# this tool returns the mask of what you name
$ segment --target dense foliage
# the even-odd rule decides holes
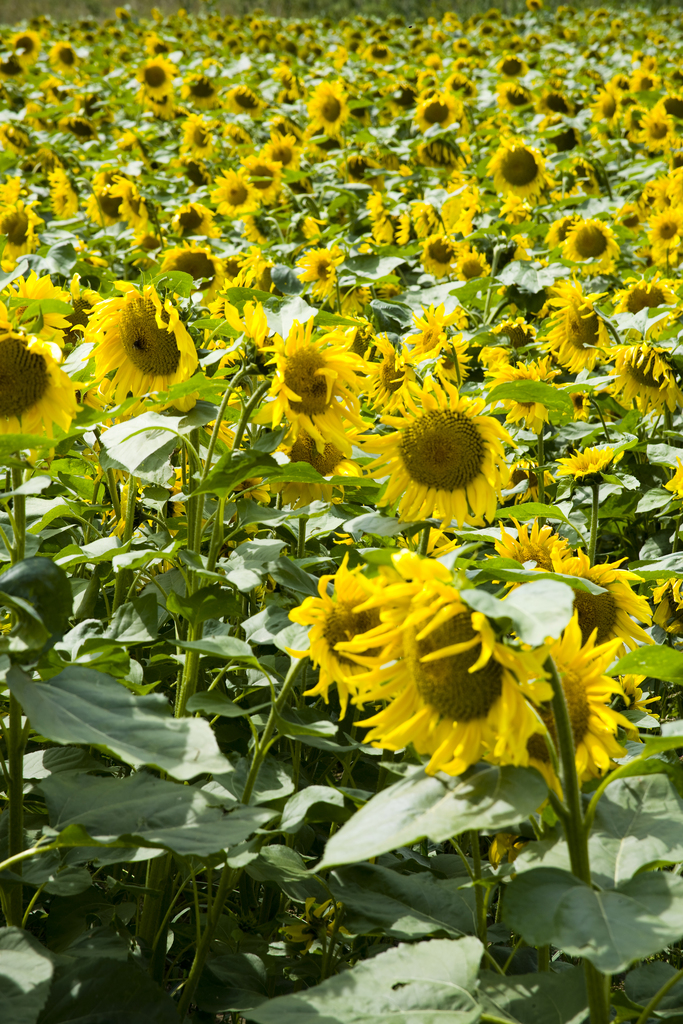
[[[0,62],[0,457],[6,473],[0,499],[0,783],[0,1005],[3,1024],[163,1024],[175,1020],[347,1024],[570,1024],[683,1019],[683,719],[683,554],[683,353],[678,352],[683,320],[683,18],[676,12],[544,10],[536,0],[516,16],[341,22],[175,15],[141,23],[122,8],[112,22],[53,23],[47,16],[4,32]]]

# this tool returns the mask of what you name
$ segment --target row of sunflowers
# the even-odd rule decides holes
[[[512,17],[494,9],[468,18],[301,20],[185,13],[56,23],[45,15],[3,31],[0,70],[0,452],[6,472],[0,515],[3,812],[0,816],[0,947],[23,957],[0,971],[10,986],[23,976],[15,1020],[43,1024],[84,1018],[105,1003],[117,1019],[294,1022],[314,1014],[342,1024],[399,1020],[538,1023],[650,1019],[660,1005],[682,1015],[683,814],[682,721],[683,352],[678,352],[683,314],[683,19],[677,10],[546,9],[530,0]]]

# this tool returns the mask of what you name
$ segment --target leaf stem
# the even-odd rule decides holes
[[[131,475],[128,482],[128,491],[124,529],[122,540],[124,545],[131,539],[133,533],[137,493],[137,478]],[[117,575],[112,610],[112,615],[124,601],[130,584],[131,570],[122,568]]]
[[[683,967],[669,979],[655,994],[637,1019],[636,1024],[646,1024],[661,1001],[666,995],[683,977]]]
[[[6,731],[6,738],[8,749],[9,784],[8,789],[9,811],[9,822],[8,851],[11,859],[22,854],[24,850],[23,767],[23,758],[28,730],[22,724],[22,709],[16,698],[10,693],[9,704],[9,727]],[[11,887],[8,899],[8,924],[23,928],[23,888],[20,883]],[[18,860],[14,869],[17,874],[22,874],[22,860]]]

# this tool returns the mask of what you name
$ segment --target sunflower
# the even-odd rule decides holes
[[[10,81],[14,80],[23,74],[24,69],[15,54],[11,53],[5,58],[0,61],[0,78],[6,81]]]
[[[510,464],[510,477],[509,486],[503,493],[503,497],[507,499],[513,496],[515,504],[520,504],[528,501],[539,502],[539,477],[537,463],[528,459],[517,459]],[[546,494],[548,487],[555,483],[555,478],[547,469],[543,474],[543,480]]]
[[[231,112],[235,114],[246,114],[252,117],[256,117],[260,116],[265,106],[263,100],[250,88],[246,85],[242,84],[236,86],[228,91],[225,97],[226,105]]]
[[[55,425],[66,433],[78,411],[74,386],[59,364],[62,355],[59,346],[51,342],[12,331],[5,331],[0,336],[0,434],[44,434],[53,438]]]
[[[159,101],[164,100],[172,90],[173,80],[176,74],[176,68],[167,59],[160,55],[147,62],[143,67],[138,70],[136,77],[141,84],[145,99],[151,99]]]
[[[300,149],[297,145],[297,139],[293,134],[287,133],[283,135],[273,132],[269,141],[261,151],[260,158],[268,165],[274,162],[279,163],[283,169],[292,170],[297,170],[300,162]]]
[[[276,202],[280,194],[282,170],[281,164],[272,160],[268,160],[256,155],[246,157],[242,161],[242,166],[248,177],[249,181],[257,193],[261,202],[268,205]]]
[[[529,90],[514,80],[500,82],[496,87],[497,95],[497,101],[500,107],[505,110],[514,111],[532,104],[533,100],[533,95]]]
[[[252,139],[248,132],[244,129],[242,125],[235,123],[227,123],[224,127],[224,137],[232,147],[252,147]]]
[[[669,149],[676,136],[676,127],[673,119],[662,106],[657,106],[643,114],[640,124],[640,139],[647,150],[653,153],[664,152]]]
[[[681,235],[683,231],[683,210],[670,208],[665,211],[650,218],[650,224],[647,236],[651,246],[653,258],[656,263],[664,263],[668,264],[670,260],[675,263],[681,243]]]
[[[679,458],[677,458],[677,468],[671,480],[664,484],[664,488],[670,490],[677,501],[683,499],[683,464]]]
[[[298,278],[303,282],[313,282],[312,293],[313,297],[319,300],[327,299],[334,290],[337,279],[337,268],[344,260],[344,253],[335,245],[331,249],[325,248],[311,250],[297,260],[296,266],[303,271]]]
[[[419,332],[408,335],[405,339],[406,343],[413,346],[413,355],[416,360],[431,357],[440,352],[447,344],[449,327],[463,328],[467,326],[467,318],[462,307],[457,306],[451,314],[445,314],[445,307],[442,302],[437,308],[432,304],[427,308],[422,306],[422,315],[413,313],[413,321]]]
[[[471,280],[475,278],[488,276],[491,269],[484,255],[475,250],[465,243],[458,251],[455,270],[458,278],[461,280]]]
[[[10,41],[10,46],[16,59],[23,68],[27,68],[37,61],[41,48],[41,39],[37,32],[30,30],[23,30],[16,34]]]
[[[567,234],[571,227],[575,225],[580,219],[577,214],[568,214],[554,221],[551,225],[547,233],[545,240],[546,247],[551,250],[561,245],[566,240]]]
[[[455,122],[461,122],[463,118],[463,106],[451,93],[444,91],[433,93],[419,102],[415,114],[415,120],[422,133],[436,125],[442,128],[448,127]]]
[[[539,360],[526,363],[518,362],[516,366],[508,365],[488,372],[487,384],[492,388],[499,384],[517,381],[539,381],[549,383],[561,372],[557,369],[552,369],[549,356]],[[538,434],[542,431],[545,423],[549,422],[549,411],[541,402],[524,403],[509,398],[495,403],[507,410],[506,423],[517,424],[524,420],[526,429]]]
[[[591,261],[585,272],[598,271],[604,273],[610,273],[619,254],[619,246],[616,241],[613,229],[602,221],[595,219],[578,219],[568,230],[563,246],[563,256],[572,261],[582,263]]]
[[[632,733],[632,724],[609,705],[614,695],[624,696],[620,685],[614,678],[604,675],[620,648],[619,640],[599,643],[594,636],[587,638],[583,635],[577,616],[575,614],[561,637],[550,648],[561,682],[574,737],[577,773],[581,782],[602,775],[613,766],[613,759],[625,756],[626,751],[616,739],[619,726]],[[531,765],[537,768],[556,792],[561,792],[560,784],[554,773],[545,741],[541,736],[532,736],[527,745]],[[551,705],[541,708],[541,717],[557,746],[557,737]]]
[[[109,189],[109,197],[121,200],[117,215],[139,233],[146,228],[149,218],[147,207],[135,183],[121,176],[117,176]]]
[[[283,448],[290,463],[305,462],[311,465],[323,476],[337,476],[358,477],[362,476],[362,469],[357,463],[349,459],[334,444],[326,443],[322,453],[318,451],[315,440],[305,432],[301,432],[292,446]],[[293,482],[273,486],[273,490],[281,490],[283,506],[290,506],[295,510],[309,505],[315,501],[332,502],[334,490],[338,487],[343,499],[343,488],[337,484],[325,483],[321,484]]]
[[[322,576],[319,582],[318,597],[307,597],[300,606],[290,611],[289,616],[292,621],[301,625],[310,625],[308,651],[289,651],[295,657],[310,656],[313,666],[320,666],[319,679],[314,688],[305,692],[305,696],[323,696],[325,703],[329,703],[329,689],[336,684],[342,716],[346,713],[349,696],[354,694],[353,677],[364,671],[362,667],[336,650],[336,645],[379,626],[379,614],[376,608],[358,611],[355,607],[366,601],[371,593],[369,584],[358,568],[349,571],[347,555],[335,574]],[[334,593],[331,597],[327,588],[334,582]],[[315,451],[315,445],[309,437],[311,453]],[[325,460],[330,463],[336,456]]]
[[[6,240],[3,254],[3,261],[15,261],[22,255],[35,252],[39,243],[39,237],[36,232],[39,227],[44,225],[44,221],[38,217],[33,208],[34,204],[25,204],[21,199],[5,207],[0,212],[0,236],[5,236]]]
[[[122,296],[104,300],[96,305],[85,332],[84,341],[93,343],[96,373],[102,380],[100,391],[111,401],[123,401],[130,392],[137,399],[149,393],[165,391],[174,384],[189,380],[199,363],[194,344],[179,316],[179,311],[169,296],[163,302],[152,284],[141,290],[129,284]],[[185,411],[193,406],[196,398],[188,396],[173,403]],[[113,379],[105,379],[113,372]]]
[[[653,278],[648,280],[629,277],[624,280],[625,287],[615,292],[612,300],[615,304],[615,313],[621,313],[626,312],[635,314],[646,308],[655,309],[664,306],[679,307],[679,302],[678,298],[672,289],[676,286],[676,282],[666,279],[661,279],[658,274]],[[677,309],[672,309],[670,317],[660,318],[647,332],[648,337],[657,337],[676,315]]]
[[[198,114],[189,114],[183,126],[183,136],[182,151],[196,158],[208,158],[212,153],[214,146],[212,131],[216,126],[216,122],[207,120]]]
[[[187,203],[180,207],[173,216],[171,222],[171,231],[184,237],[191,236],[220,237],[220,231],[214,222],[213,213],[209,208],[199,203]]]
[[[643,691],[641,685],[645,680],[646,676],[627,674],[619,677],[619,679],[625,701],[628,706],[629,710],[636,710],[650,715],[655,718],[660,718],[649,705],[657,702],[661,699],[659,695],[650,696],[649,691]],[[654,619],[656,622],[656,613]]]
[[[17,324],[21,320],[30,304],[37,301],[46,302],[51,300],[60,303],[68,301],[69,296],[65,290],[54,285],[49,274],[39,277],[32,269],[27,278],[19,277],[9,285],[6,291]],[[62,345],[62,330],[68,329],[69,323],[61,313],[41,311],[42,328],[33,332],[43,338]],[[38,316],[37,309],[34,316]]]
[[[286,942],[298,945],[304,944],[304,954],[309,951],[315,941],[319,942],[324,950],[327,940],[339,934],[349,934],[348,930],[342,925],[335,923],[335,918],[343,906],[339,903],[335,903],[330,899],[321,904],[317,904],[314,897],[308,897],[305,901],[304,919],[294,918],[284,926],[280,930]]]
[[[91,120],[86,117],[76,114],[70,114],[60,119],[58,126],[61,131],[70,133],[81,143],[88,142],[97,138],[97,132],[95,127]]]
[[[652,639],[634,619],[651,626],[652,617],[647,599],[636,595],[631,588],[630,580],[639,580],[637,574],[619,568],[619,563],[606,563],[590,566],[588,555],[580,550],[576,556],[553,560],[554,568],[557,572],[585,579],[603,588],[603,593],[595,594],[580,590],[574,590],[574,603],[584,644],[597,629],[596,643],[601,644],[618,637],[631,650],[641,643],[653,644]]]
[[[73,308],[73,312],[65,316],[68,326],[63,339],[64,346],[80,344],[83,338],[83,332],[78,329],[87,327],[90,315],[95,305],[101,300],[101,296],[95,291],[86,287],[81,287],[80,274],[74,274],[71,283],[69,301]]]
[[[615,450],[608,445],[589,447],[568,457],[556,459],[559,465],[558,476],[569,476],[577,483],[592,482],[598,480],[600,474],[604,472],[610,465],[614,461],[619,461],[619,456],[615,459]]]
[[[367,401],[372,408],[394,411],[402,404],[407,385],[415,381],[415,373],[411,365],[411,354],[404,344],[399,351],[386,336],[381,334],[372,339],[381,358],[379,362],[370,362],[365,366],[368,375],[367,390]]]
[[[457,255],[457,246],[448,236],[441,234],[431,234],[424,241],[422,253],[422,262],[426,272],[433,274],[438,280],[451,271]]]
[[[178,271],[190,274],[195,282],[196,288],[204,293],[204,302],[210,302],[223,287],[226,275],[222,261],[213,255],[209,247],[186,242],[181,246],[167,250],[163,255],[161,265],[161,271]]]
[[[674,370],[668,361],[668,353],[647,343],[628,346],[615,346],[611,353],[615,366],[612,372],[616,379],[612,387],[613,393],[629,406],[633,401],[643,414],[653,409],[660,413],[666,405],[672,412],[676,407],[683,407],[683,396],[677,382]]]
[[[146,94],[144,90],[141,90],[141,97],[144,108],[152,112],[154,116],[162,120],[172,121],[176,116],[176,108],[172,92],[166,93],[159,97],[153,96]]]
[[[508,78],[514,78],[521,77],[528,73],[529,67],[527,63],[521,58],[514,54],[507,53],[502,56],[496,66],[498,73]]]
[[[343,127],[350,115],[347,96],[343,83],[339,81],[324,80],[316,87],[307,105],[308,114],[311,119],[311,130],[320,129],[329,137],[335,139],[339,138]]]
[[[49,61],[52,67],[58,70],[64,74],[70,75],[75,71],[79,62],[79,59],[72,45],[69,41],[58,41],[51,47],[49,55]]]
[[[595,310],[594,303],[603,295],[596,293],[585,295],[580,284],[576,280],[560,282],[553,287],[548,303],[554,308],[548,322],[549,329],[544,347],[555,356],[558,362],[572,373],[578,373],[584,369],[592,370],[600,357],[610,345],[610,338],[604,321]]]
[[[459,775],[483,757],[500,764],[528,764],[527,743],[536,732],[546,731],[532,705],[550,699],[551,687],[542,677],[541,658],[534,652],[524,652],[498,639],[492,624],[482,613],[474,612],[463,602],[449,572],[436,560],[421,558],[405,550],[392,558],[394,570],[391,576],[386,573],[371,581],[376,592],[356,610],[379,609],[380,624],[348,642],[338,643],[336,647],[369,670],[351,678],[359,692],[353,703],[387,701],[387,706],[361,724],[370,729],[364,742],[393,751],[412,743],[418,753],[431,755],[426,771]]]
[[[683,634],[683,597],[681,593],[682,579],[672,579],[664,581],[658,581],[653,593],[653,600],[655,607],[653,622],[668,633],[679,636]]]
[[[534,326],[526,322],[525,318],[520,316],[514,319],[510,318],[504,320],[494,327],[491,332],[495,335],[504,335],[515,350],[534,343],[536,336],[536,330]]]
[[[21,156],[27,151],[30,145],[30,138],[27,132],[18,124],[5,123],[0,125],[0,142],[4,150],[16,153]]]
[[[208,167],[204,162],[191,157],[183,156],[174,165],[180,168],[191,184],[196,188],[208,185],[212,182],[212,174]]]
[[[193,106],[203,109],[213,109],[218,106],[220,102],[215,80],[202,72],[194,72],[184,79],[181,88],[181,97],[189,101]]]
[[[538,571],[549,572],[561,571],[556,565],[572,554],[567,540],[559,535],[548,524],[541,526],[538,519],[534,519],[530,530],[528,524],[521,524],[512,518],[517,534],[516,538],[506,530],[504,524],[500,524],[501,538],[494,540],[495,550],[500,557],[511,559],[518,562],[526,568],[532,568]]]
[[[507,140],[501,144],[489,162],[487,169],[488,174],[492,175],[496,191],[504,195],[511,193],[526,199],[534,198],[540,195],[548,183],[545,171],[545,162],[539,151],[522,143],[518,143],[513,140]]]
[[[422,391],[407,389],[402,415],[384,415],[381,421],[394,429],[389,434],[368,436],[365,446],[370,453],[380,452],[379,456],[367,469],[374,476],[390,476],[383,501],[390,504],[399,501],[401,518],[405,520],[423,519],[437,513],[445,524],[452,522],[481,524],[482,517],[493,520],[501,490],[508,482],[509,472],[505,463],[504,442],[511,443],[509,435],[494,417],[481,415],[486,400],[463,397],[447,380],[439,383],[428,377]]]
[[[260,194],[250,180],[246,171],[242,167],[236,171],[228,170],[215,180],[215,187],[211,193],[211,201],[217,204],[217,212],[235,219],[258,210],[261,201]]]
[[[55,170],[48,172],[48,180],[50,188],[50,204],[56,220],[72,218],[77,214],[79,205],[79,198],[70,178],[62,168],[56,168]]]
[[[114,170],[105,170],[98,173],[93,180],[91,193],[86,201],[85,211],[90,220],[103,226],[109,226],[118,222],[121,218],[121,208],[122,200],[121,196],[112,194],[112,187],[124,176],[119,174]]]
[[[305,327],[295,321],[286,340],[276,336],[273,343],[275,368],[270,394],[275,399],[267,409],[272,412],[272,429],[278,429],[285,416],[291,425],[289,443],[293,443],[303,430],[313,438],[319,453],[324,453],[326,443],[331,443],[346,455],[350,455],[352,448],[348,430],[349,423],[362,431],[367,428],[360,416],[357,394],[361,385],[356,374],[364,368],[363,361],[346,347],[341,331],[334,331],[317,338],[313,337],[314,323],[310,319]]]
[[[620,91],[611,87],[609,87],[600,91],[591,105],[593,119],[598,122],[605,121],[610,128],[615,125],[621,113],[621,100]]]

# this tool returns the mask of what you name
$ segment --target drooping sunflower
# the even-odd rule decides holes
[[[340,248],[335,245],[331,249],[323,248],[311,250],[297,260],[296,266],[303,271],[299,276],[302,282],[313,282],[311,291],[314,298],[321,300],[328,298],[333,292],[337,279],[337,268],[344,260],[344,254]]]
[[[33,269],[27,277],[21,276],[8,286],[5,293],[9,300],[16,324],[20,323],[31,303],[39,301],[54,300],[58,302],[67,302],[69,297],[65,290],[54,285],[49,274],[39,277]],[[32,332],[43,338],[62,346],[62,331],[68,328],[68,322],[62,313],[41,311],[40,319],[43,324],[38,332],[37,328]],[[34,316],[38,316],[37,309]]]
[[[49,59],[51,66],[58,70],[63,74],[70,75],[75,71],[79,62],[79,59],[72,45],[69,41],[58,41],[51,47],[49,55]]]
[[[608,88],[600,91],[591,105],[594,120],[598,122],[606,122],[607,126],[611,127],[615,125],[619,118],[622,110],[621,101],[621,96],[619,90],[612,88]]]
[[[683,596],[681,592],[683,580],[679,579],[672,579],[668,580],[658,580],[657,585],[653,591],[653,600],[655,607],[653,622],[670,634],[678,636],[683,635]]]
[[[422,262],[426,271],[433,274],[438,280],[452,270],[457,254],[457,248],[455,243],[445,235],[434,233],[425,239],[422,252]]]
[[[546,235],[545,244],[548,249],[552,249],[560,246],[565,240],[569,230],[580,218],[575,214],[569,214],[559,218],[552,223]]]
[[[292,446],[283,448],[290,463],[305,462],[312,466],[323,477],[361,477],[362,470],[359,464],[348,458],[334,445],[330,443],[326,444],[322,453],[318,451],[315,440],[305,432],[301,432]],[[273,483],[273,491],[281,490],[283,506],[291,506],[294,510],[309,505],[315,501],[331,502],[335,500],[343,500],[343,485],[328,483],[311,483],[291,482],[278,485]],[[340,494],[340,499],[335,499],[334,492],[336,488]],[[354,434],[349,431],[350,439],[354,441]]]
[[[307,105],[312,128],[320,128],[330,138],[338,138],[344,125],[350,116],[347,94],[341,81],[324,80],[316,87]]]
[[[489,371],[487,381],[491,389],[499,384],[517,381],[536,381],[551,383],[560,371],[552,367],[550,356],[526,363],[518,362],[516,366],[508,365]],[[522,402],[512,399],[504,399],[499,402],[507,412],[506,423],[518,424],[524,421],[526,429],[538,434],[543,430],[545,423],[549,422],[549,409],[540,402]]]
[[[14,262],[22,255],[33,252],[37,249],[39,242],[37,230],[40,226],[44,225],[44,221],[38,217],[33,208],[34,204],[26,204],[20,199],[0,210],[0,235],[6,236],[6,241],[3,253],[3,262],[8,261]]]
[[[142,90],[146,99],[162,100],[171,93],[176,70],[175,66],[160,54],[148,62],[138,70],[136,77],[142,86]]]
[[[670,490],[677,501],[683,499],[683,464],[679,458],[677,458],[677,468],[672,478],[664,486],[664,488]]]
[[[428,377],[423,390],[407,389],[401,415],[384,415],[381,421],[394,428],[390,434],[368,436],[365,445],[369,453],[380,453],[378,458],[366,469],[375,476],[389,476],[383,503],[400,502],[400,515],[403,520],[420,519],[436,514],[448,525],[454,520],[460,525],[467,522],[481,524],[483,517],[492,522],[501,490],[507,484],[509,472],[505,462],[504,443],[511,443],[509,435],[494,417],[481,415],[486,400],[464,397],[447,381],[439,383]]]
[[[560,364],[574,374],[584,369],[593,369],[597,362],[609,347],[610,340],[606,324],[596,311],[594,304],[602,297],[599,293],[584,294],[581,284],[575,280],[561,282],[553,287],[548,304],[554,308],[548,321],[549,329],[545,344],[546,350],[551,352]]]
[[[116,402],[124,400],[129,393],[140,398],[146,394],[165,391],[174,384],[188,380],[197,368],[198,358],[194,344],[179,316],[179,311],[169,296],[163,302],[152,284],[141,290],[130,284],[123,295],[101,301],[94,309],[85,332],[84,341],[94,343],[96,374],[101,379],[100,390],[106,398]],[[193,407],[196,398],[188,396],[173,403],[184,411]],[[113,379],[107,378],[113,371]]]
[[[421,317],[418,313],[413,313],[413,322],[418,329],[417,333],[411,334],[405,338],[406,343],[413,346],[413,356],[417,361],[433,356],[441,351],[448,342],[448,327],[463,328],[467,326],[467,318],[464,310],[458,304],[451,314],[445,314],[445,307],[442,302],[437,308],[432,303],[428,308],[423,305]]]
[[[655,308],[665,305],[677,306],[679,301],[673,289],[677,285],[674,281],[662,278],[658,274],[649,280],[630,277],[624,280],[625,287],[616,291],[613,297],[616,313],[627,312],[635,314],[646,308]]]
[[[252,117],[258,117],[262,112],[265,105],[262,99],[250,88],[244,84],[240,84],[229,90],[225,97],[226,107],[235,114],[246,114]]]
[[[580,550],[576,556],[554,561],[555,571],[585,579],[603,588],[603,593],[595,594],[580,590],[574,590],[574,606],[584,642],[597,630],[596,643],[601,644],[616,637],[632,650],[640,643],[653,644],[652,639],[636,621],[651,625],[652,616],[647,599],[634,593],[630,581],[639,581],[637,574],[619,568],[619,563],[604,563],[591,566],[588,555]]]
[[[502,321],[492,328],[492,333],[496,335],[504,335],[513,348],[518,349],[531,344],[536,340],[536,328],[525,320],[521,315],[513,319],[509,318]]]
[[[293,443],[303,430],[314,439],[319,453],[324,453],[325,445],[331,443],[348,457],[353,448],[349,436],[349,424],[363,431],[367,427],[359,415],[358,393],[360,384],[357,374],[364,369],[363,361],[346,347],[344,337],[340,331],[333,331],[320,337],[313,337],[314,326],[313,319],[304,326],[295,321],[286,340],[276,335],[273,346],[275,367],[270,395],[275,399],[267,409],[274,429],[279,428],[285,416],[291,425],[288,443]]]
[[[261,200],[260,194],[251,181],[245,169],[241,168],[236,171],[228,170],[215,180],[215,187],[211,193],[211,201],[217,204],[217,212],[235,219],[254,212],[259,208]]]
[[[41,48],[41,40],[38,33],[30,29],[28,30],[23,30],[14,35],[10,43],[13,53],[22,68],[27,68],[36,62],[39,56]]]
[[[109,189],[109,198],[121,200],[118,210],[118,216],[137,232],[141,232],[146,229],[149,219],[147,206],[135,183],[121,176],[117,176]]]
[[[558,572],[557,564],[573,554],[567,540],[558,534],[547,524],[541,526],[538,519],[534,519],[530,530],[528,524],[521,524],[512,517],[512,522],[517,532],[516,538],[506,530],[504,524],[500,524],[501,538],[494,540],[495,550],[500,557],[511,559],[528,568],[546,572]]]
[[[648,343],[629,346],[615,346],[610,354],[615,364],[613,372],[615,379],[612,389],[628,406],[634,401],[638,409],[645,414],[651,409],[661,412],[665,406],[672,410],[683,405],[683,394],[679,388],[674,370],[668,361],[668,353]]]
[[[48,173],[48,178],[50,189],[50,204],[56,220],[72,218],[78,212],[79,202],[79,197],[69,176],[62,168],[58,167]]]
[[[21,156],[27,151],[31,143],[29,135],[20,124],[5,123],[0,125],[0,143],[5,151],[13,152]]]
[[[221,232],[214,221],[213,212],[207,207],[200,203],[186,203],[175,212],[171,220],[171,227],[172,231],[184,237],[192,236],[219,237]]]
[[[651,217],[647,234],[652,250],[652,257],[656,263],[669,265],[670,260],[674,265],[681,245],[681,236],[683,232],[683,210],[672,207]]]
[[[463,108],[461,102],[451,93],[444,91],[431,94],[419,102],[415,114],[415,120],[422,133],[436,125],[442,128],[448,127],[455,122],[461,122],[463,118]]]
[[[78,410],[74,385],[59,365],[62,355],[59,346],[49,341],[12,331],[4,331],[0,336],[0,433],[7,434],[27,433],[54,436],[55,425],[67,432]]]
[[[308,696],[323,696],[325,703],[329,703],[329,689],[336,684],[342,715],[345,714],[349,698],[356,692],[353,686],[353,677],[366,670],[336,649],[338,643],[351,640],[358,634],[365,633],[379,625],[379,613],[376,608],[356,610],[357,606],[363,604],[371,594],[369,583],[357,568],[349,571],[347,555],[335,574],[320,577],[317,597],[307,597],[300,606],[290,611],[289,616],[293,622],[312,627],[309,633],[309,649],[305,651],[289,651],[295,657],[308,653],[314,666],[320,666],[318,683],[304,694]],[[334,596],[328,594],[328,585],[334,582]]]
[[[548,183],[545,171],[545,163],[540,151],[510,139],[501,144],[489,162],[487,170],[493,178],[495,190],[504,195],[511,193],[526,199],[532,199],[540,195]]]
[[[367,363],[366,368],[368,377],[367,386],[367,400],[372,408],[393,411],[402,404],[405,392],[409,384],[415,381],[415,373],[411,365],[411,354],[403,344],[399,351],[385,335],[380,334],[372,339],[381,360]]]
[[[198,114],[189,114],[183,126],[183,136],[182,151],[200,159],[205,159],[211,156],[214,147],[213,130],[218,124],[214,121],[208,121],[202,116]]]
[[[567,457],[563,457],[556,460],[559,466],[558,476],[569,476],[576,482],[580,483],[595,479],[611,465],[613,461],[619,461],[619,456],[615,459],[615,451],[610,445],[603,445],[588,448]]]
[[[575,614],[560,639],[552,645],[549,652],[554,659],[563,688],[576,748],[576,768],[581,782],[602,775],[612,767],[614,759],[625,756],[626,750],[618,743],[617,736],[619,726],[632,733],[631,723],[609,705],[615,694],[623,697],[623,691],[617,680],[604,674],[619,651],[619,640],[600,643],[593,637],[585,638]],[[540,770],[551,787],[561,793],[560,783],[554,773],[544,738],[535,734],[528,742],[530,764]],[[556,745],[558,741],[551,705],[541,708],[541,717]]]
[[[619,676],[619,681],[622,689],[624,698],[629,710],[635,710],[643,712],[657,719],[659,715],[649,705],[654,704],[662,699],[657,695],[650,696],[649,691],[643,691],[641,685],[647,677],[639,675],[628,674]],[[656,613],[653,621],[656,621]]]
[[[538,654],[522,651],[499,640],[490,621],[481,613],[473,612],[462,600],[449,573],[441,563],[404,551],[393,557],[393,571],[374,578],[375,593],[358,610],[379,609],[381,624],[336,647],[368,670],[352,678],[359,691],[353,702],[386,701],[388,706],[360,724],[370,729],[365,742],[394,751],[411,743],[418,753],[431,755],[426,771],[458,775],[483,757],[500,764],[528,764],[527,744],[533,734],[545,731],[533,706],[549,698],[552,691],[545,679]]]
[[[210,302],[223,287],[226,275],[222,261],[212,253],[209,247],[186,242],[181,246],[172,248],[166,251],[163,255],[161,263],[161,271],[179,271],[190,274],[195,282],[198,290],[203,291],[205,302]]]
[[[272,160],[268,160],[256,155],[243,158],[242,166],[251,184],[256,191],[262,203],[268,205],[277,201],[281,190],[282,170],[281,164]]]
[[[71,283],[69,301],[73,308],[73,312],[65,316],[68,326],[64,334],[63,342],[64,346],[68,346],[80,344],[83,338],[83,331],[78,328],[85,328],[89,321],[89,317],[95,305],[101,300],[101,296],[94,290],[86,287],[81,287],[80,274],[74,274]]]
[[[568,230],[563,245],[563,256],[578,263],[589,263],[584,270],[588,272],[594,271],[609,273],[613,268],[620,251],[612,228],[602,221],[593,218],[577,220]]]
[[[194,72],[185,78],[181,87],[181,97],[189,101],[193,106],[203,109],[213,109],[219,105],[220,101],[216,80],[201,72]]]

